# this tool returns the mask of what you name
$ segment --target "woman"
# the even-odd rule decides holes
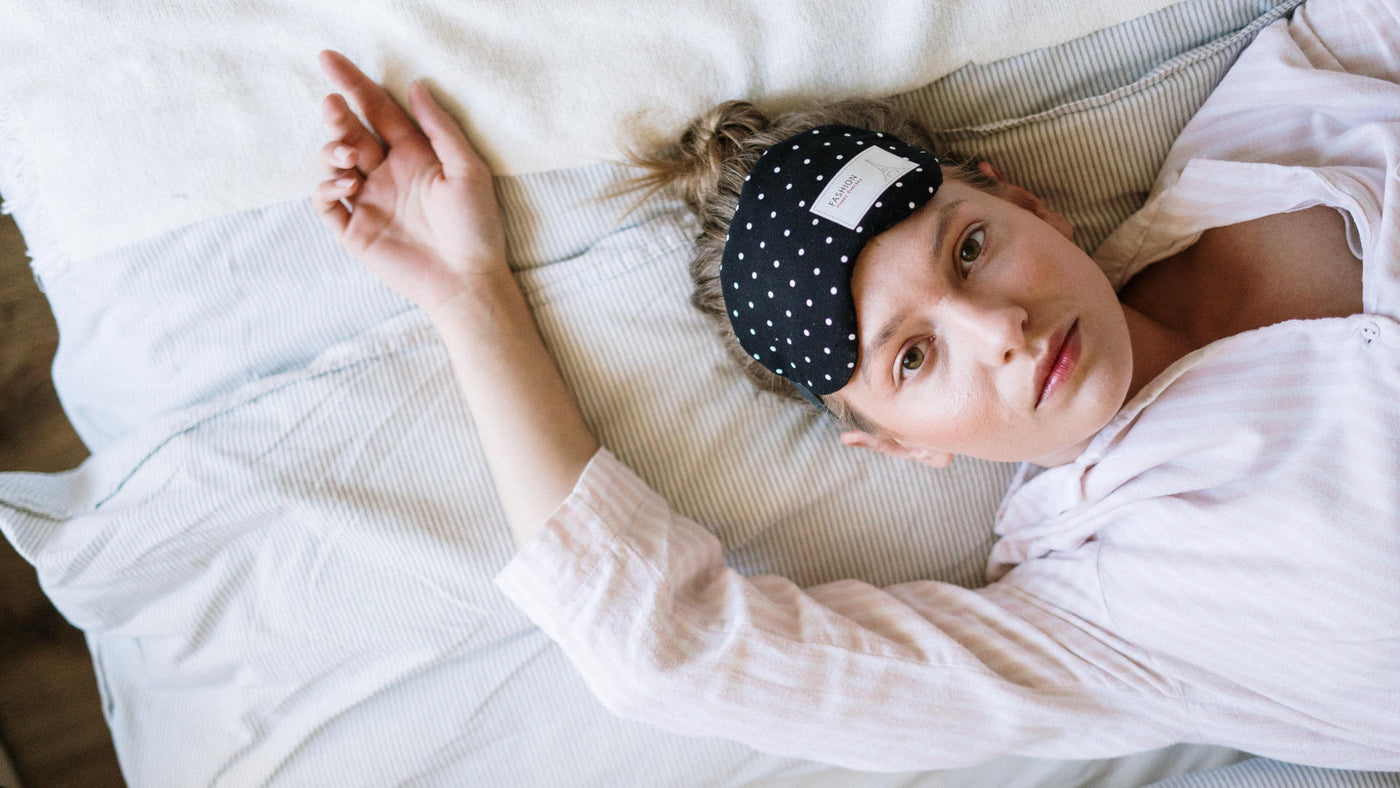
[[[595,442],[544,349],[507,267],[489,174],[455,125],[416,84],[409,95],[419,126],[342,57],[324,55],[326,73],[361,106],[383,147],[335,95],[325,105],[333,139],[322,156],[331,175],[316,194],[323,217],[349,250],[431,316],[447,344],[521,550],[499,583],[566,651],[600,698],[614,710],[687,732],[731,736],[763,749],[875,770],[971,764],[1003,753],[1072,758],[1111,756],[1180,741],[1213,742],[1312,765],[1400,769],[1400,495],[1397,283],[1400,279],[1400,63],[1395,9],[1382,3],[1316,2],[1262,33],[1181,137],[1147,206],[1106,242],[1110,277],[1069,242],[1069,226],[991,167],[948,169],[882,109],[847,104],[819,117],[758,119],[746,134],[723,122],[702,123],[689,138],[725,138],[720,177],[689,195],[705,224],[699,279],[723,291],[723,321],[769,386],[791,389],[848,418],[847,443],[943,466],[955,454],[1031,462],[999,512],[990,586],[973,591],[931,581],[878,589],[851,580],[803,590],[778,577],[743,578],[723,566],[716,540],[671,510]],[[666,155],[675,170],[696,172],[682,154]]]

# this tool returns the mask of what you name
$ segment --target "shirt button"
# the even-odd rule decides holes
[[[1373,322],[1364,323],[1361,329],[1361,334],[1366,343],[1370,343],[1379,336],[1379,327]]]

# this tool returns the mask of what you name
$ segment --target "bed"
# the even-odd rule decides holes
[[[972,768],[912,774],[856,773],[756,752],[727,741],[687,738],[610,717],[549,641],[491,583],[513,546],[443,350],[422,314],[357,267],[322,229],[305,198],[315,177],[319,47],[341,48],[400,96],[409,79],[426,75],[497,169],[513,264],[546,339],[602,441],[686,513],[714,527],[735,567],[816,583],[848,576],[885,584],[927,576],[977,586],[991,545],[990,519],[1013,467],[962,460],[938,474],[840,448],[832,422],[749,388],[689,305],[685,265],[693,229],[677,201],[614,196],[625,146],[650,144],[714,101],[746,95],[776,107],[818,96],[894,94],[957,152],[992,160],[1075,222],[1077,243],[1090,250],[1142,202],[1171,140],[1254,33],[1300,0],[1037,4],[869,4],[858,21],[846,5],[717,1],[695,6],[614,2],[355,5],[279,2],[233,7],[135,0],[60,8],[6,1],[0,55],[0,191],[21,227],[61,332],[54,384],[92,458],[66,474],[0,474],[0,530],[37,571],[47,596],[86,636],[124,777],[133,785],[350,785],[1037,786],[1399,785],[1394,775],[1320,772],[1197,744],[1091,763],[1004,758]]]

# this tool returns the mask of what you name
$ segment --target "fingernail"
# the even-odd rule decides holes
[[[347,145],[338,145],[334,151],[334,155],[337,161],[342,164],[348,166],[350,157],[353,152],[353,149]]]
[[[335,186],[342,188],[348,188],[352,186],[356,183],[356,179],[349,177],[345,177],[335,181]]]

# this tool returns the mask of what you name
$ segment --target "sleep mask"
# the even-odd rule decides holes
[[[862,248],[872,238],[911,215],[933,197],[943,180],[938,158],[890,135],[844,125],[827,125],[805,131],[767,149],[754,166],[742,188],[721,261],[720,277],[729,321],[742,347],[765,368],[790,380],[804,397],[820,406],[817,396],[835,392],[846,384],[855,370],[859,347],[855,306],[850,290],[851,274]]]

